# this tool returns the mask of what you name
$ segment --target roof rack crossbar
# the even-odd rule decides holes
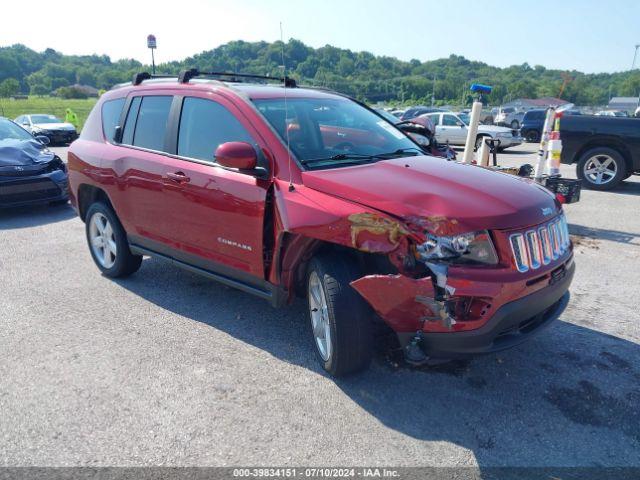
[[[285,86],[293,88],[297,86],[296,81],[288,76],[282,77],[275,77],[263,75],[249,74],[244,74],[229,72],[202,72],[197,69],[193,68],[191,69],[181,71],[178,77],[178,81],[181,83],[187,83],[192,79],[199,76],[218,77],[247,78],[278,81],[285,84]]]
[[[148,72],[141,72],[133,75],[133,79],[132,81],[133,85],[140,85],[143,81],[156,78],[168,78],[177,77],[174,75],[153,75]]]

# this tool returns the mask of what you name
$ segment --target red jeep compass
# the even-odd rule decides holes
[[[365,106],[339,94],[311,88],[298,88],[287,78],[284,85],[240,83],[241,75],[224,82],[191,70],[175,78],[151,79],[148,74],[138,74],[132,84],[120,86],[103,95],[90,115],[80,137],[69,149],[69,173],[72,202],[84,223],[91,256],[106,277],[123,277],[139,269],[143,255],[157,257],[268,300],[275,306],[291,301],[296,293],[307,298],[310,328],[321,364],[330,374],[341,375],[366,367],[371,357],[376,323],[394,330],[408,360],[415,363],[496,351],[516,345],[556,319],[567,305],[574,268],[572,248],[562,207],[548,191],[529,180],[424,155],[419,146],[396,127]]]

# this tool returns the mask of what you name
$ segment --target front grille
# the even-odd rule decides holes
[[[555,219],[545,224],[523,232],[510,235],[510,241],[514,257],[517,270],[521,272],[525,272],[537,269],[544,265],[548,265],[552,261],[558,259],[569,247],[570,242],[567,222],[564,213]]]
[[[9,204],[14,203],[27,202],[33,200],[45,200],[49,198],[56,198],[61,194],[61,190],[53,181],[46,179],[41,179],[34,181],[22,182],[13,182],[8,184],[0,185],[0,203],[5,203]]]

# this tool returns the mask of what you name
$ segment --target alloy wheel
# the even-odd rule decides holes
[[[318,351],[322,359],[326,362],[330,358],[332,351],[332,345],[331,332],[327,302],[322,284],[316,272],[312,271],[309,278],[308,293],[308,299],[313,332]]]
[[[609,183],[616,175],[618,168],[616,161],[611,156],[603,154],[598,154],[588,159],[584,166],[583,172],[588,181],[593,184],[602,185]]]
[[[114,265],[117,253],[117,248],[114,231],[110,222],[106,216],[101,213],[97,212],[92,217],[90,221],[89,232],[89,236],[92,252],[99,263],[103,268],[108,269]]]

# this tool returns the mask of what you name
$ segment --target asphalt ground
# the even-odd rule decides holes
[[[568,309],[553,326],[520,347],[501,353],[429,368],[406,368],[381,348],[368,372],[337,382],[326,376],[315,361],[302,301],[277,311],[261,300],[194,275],[154,259],[146,259],[137,275],[116,282],[101,276],[92,261],[85,241],[83,225],[70,207],[42,207],[0,212],[0,466],[299,465],[475,466],[481,471],[494,466],[640,466],[640,337],[638,303],[640,288],[640,181],[635,176],[613,192],[584,191],[581,202],[565,208],[574,238],[577,269]],[[532,163],[535,146],[523,145],[500,155],[501,164]],[[563,167],[563,174],[572,175],[572,167]]]

